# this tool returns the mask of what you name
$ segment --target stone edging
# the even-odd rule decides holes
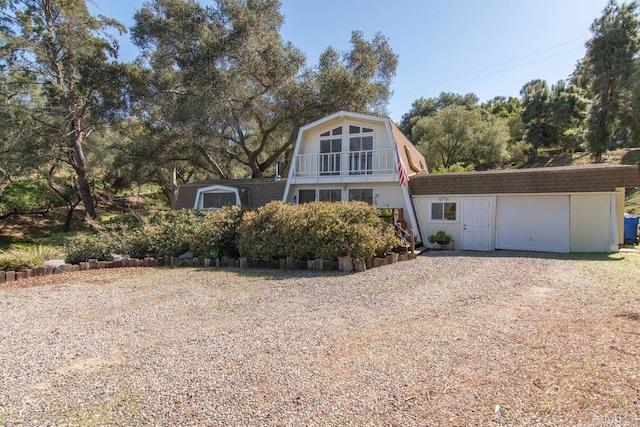
[[[337,261],[332,261],[320,259],[310,260],[300,260],[291,258],[271,260],[265,260],[246,257],[235,258],[223,257],[219,259],[215,259],[200,257],[195,257],[188,259],[181,259],[177,257],[148,258],[140,259],[123,259],[111,261],[101,261],[93,259],[75,264],[63,264],[58,267],[48,266],[42,266],[16,271],[0,271],[0,283],[12,282],[24,279],[72,272],[111,268],[142,267],[207,267],[270,268],[292,270],[311,270],[357,272],[381,266],[415,259],[417,255],[408,253],[400,254],[394,252],[383,258],[379,257],[353,258],[349,256],[339,257]]]

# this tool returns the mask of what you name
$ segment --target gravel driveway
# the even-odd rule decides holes
[[[589,261],[569,256],[504,252],[478,253],[430,252],[416,260],[355,274],[256,270],[141,269],[91,271],[24,281],[33,287],[0,287],[0,425],[403,425],[640,425],[640,260],[638,255],[599,256]]]

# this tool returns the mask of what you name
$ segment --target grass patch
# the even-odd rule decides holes
[[[46,260],[58,257],[59,253],[52,248],[40,245],[29,245],[22,247],[13,247],[7,250],[0,250],[0,271],[17,271],[38,266],[44,263]]]
[[[638,188],[628,189],[625,202],[625,212],[629,213],[633,215],[640,215],[640,189]]]

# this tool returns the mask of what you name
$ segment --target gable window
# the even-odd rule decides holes
[[[197,190],[194,202],[194,209],[220,209],[226,206],[241,205],[238,188],[220,185],[211,185],[213,186],[203,187]]]
[[[349,171],[350,175],[368,174],[372,174],[373,144],[373,129],[371,128],[350,125],[349,128]]]
[[[221,209],[222,207],[235,205],[236,201],[236,197],[234,193],[228,192],[211,192],[207,193],[203,193],[203,209]]]
[[[349,201],[362,201],[373,205],[373,189],[349,189]]]
[[[432,202],[430,212],[431,210],[431,221],[457,221],[457,203],[453,202]]]
[[[322,133],[320,137],[320,162],[319,166],[321,175],[340,175],[341,165],[342,137],[342,127],[340,126],[329,131]]]

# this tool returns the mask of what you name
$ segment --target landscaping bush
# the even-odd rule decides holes
[[[238,231],[238,247],[242,255],[253,257],[266,258],[273,256],[288,256],[304,259],[322,258],[327,259],[335,259],[340,256],[350,255],[356,257],[383,254],[400,245],[400,240],[396,237],[392,226],[379,217],[377,208],[363,202],[334,203],[318,202],[294,206],[273,202],[254,212],[248,212],[244,217]]]
[[[92,259],[107,260],[112,252],[118,252],[119,248],[115,247],[112,240],[105,237],[104,233],[85,236],[73,237],[66,240],[64,244],[65,262],[74,264]]]
[[[290,205],[279,202],[271,202],[255,211],[245,212],[237,232],[237,246],[240,254],[245,256],[268,259],[274,256],[282,256],[287,255],[291,249],[290,244],[298,237],[287,233],[294,229],[303,227],[299,223],[297,228],[291,225],[297,222],[294,216],[295,206]]]
[[[158,214],[142,227],[140,232],[150,241],[149,255],[154,256],[177,256],[189,251],[189,242],[196,229],[203,220],[204,216],[203,212],[184,209],[182,210],[165,212]]]
[[[192,233],[189,237],[189,246],[191,251],[198,256],[205,256],[211,258],[217,258],[224,256],[237,257],[239,253],[236,242],[237,240],[237,230],[242,221],[244,211],[239,206],[232,206],[223,208],[219,210],[206,212],[203,218],[194,228]]]
[[[57,254],[54,249],[39,245],[31,245],[21,248],[11,248],[7,250],[0,250],[0,271],[19,271],[24,269],[31,268],[41,265],[48,259],[54,258]]]

